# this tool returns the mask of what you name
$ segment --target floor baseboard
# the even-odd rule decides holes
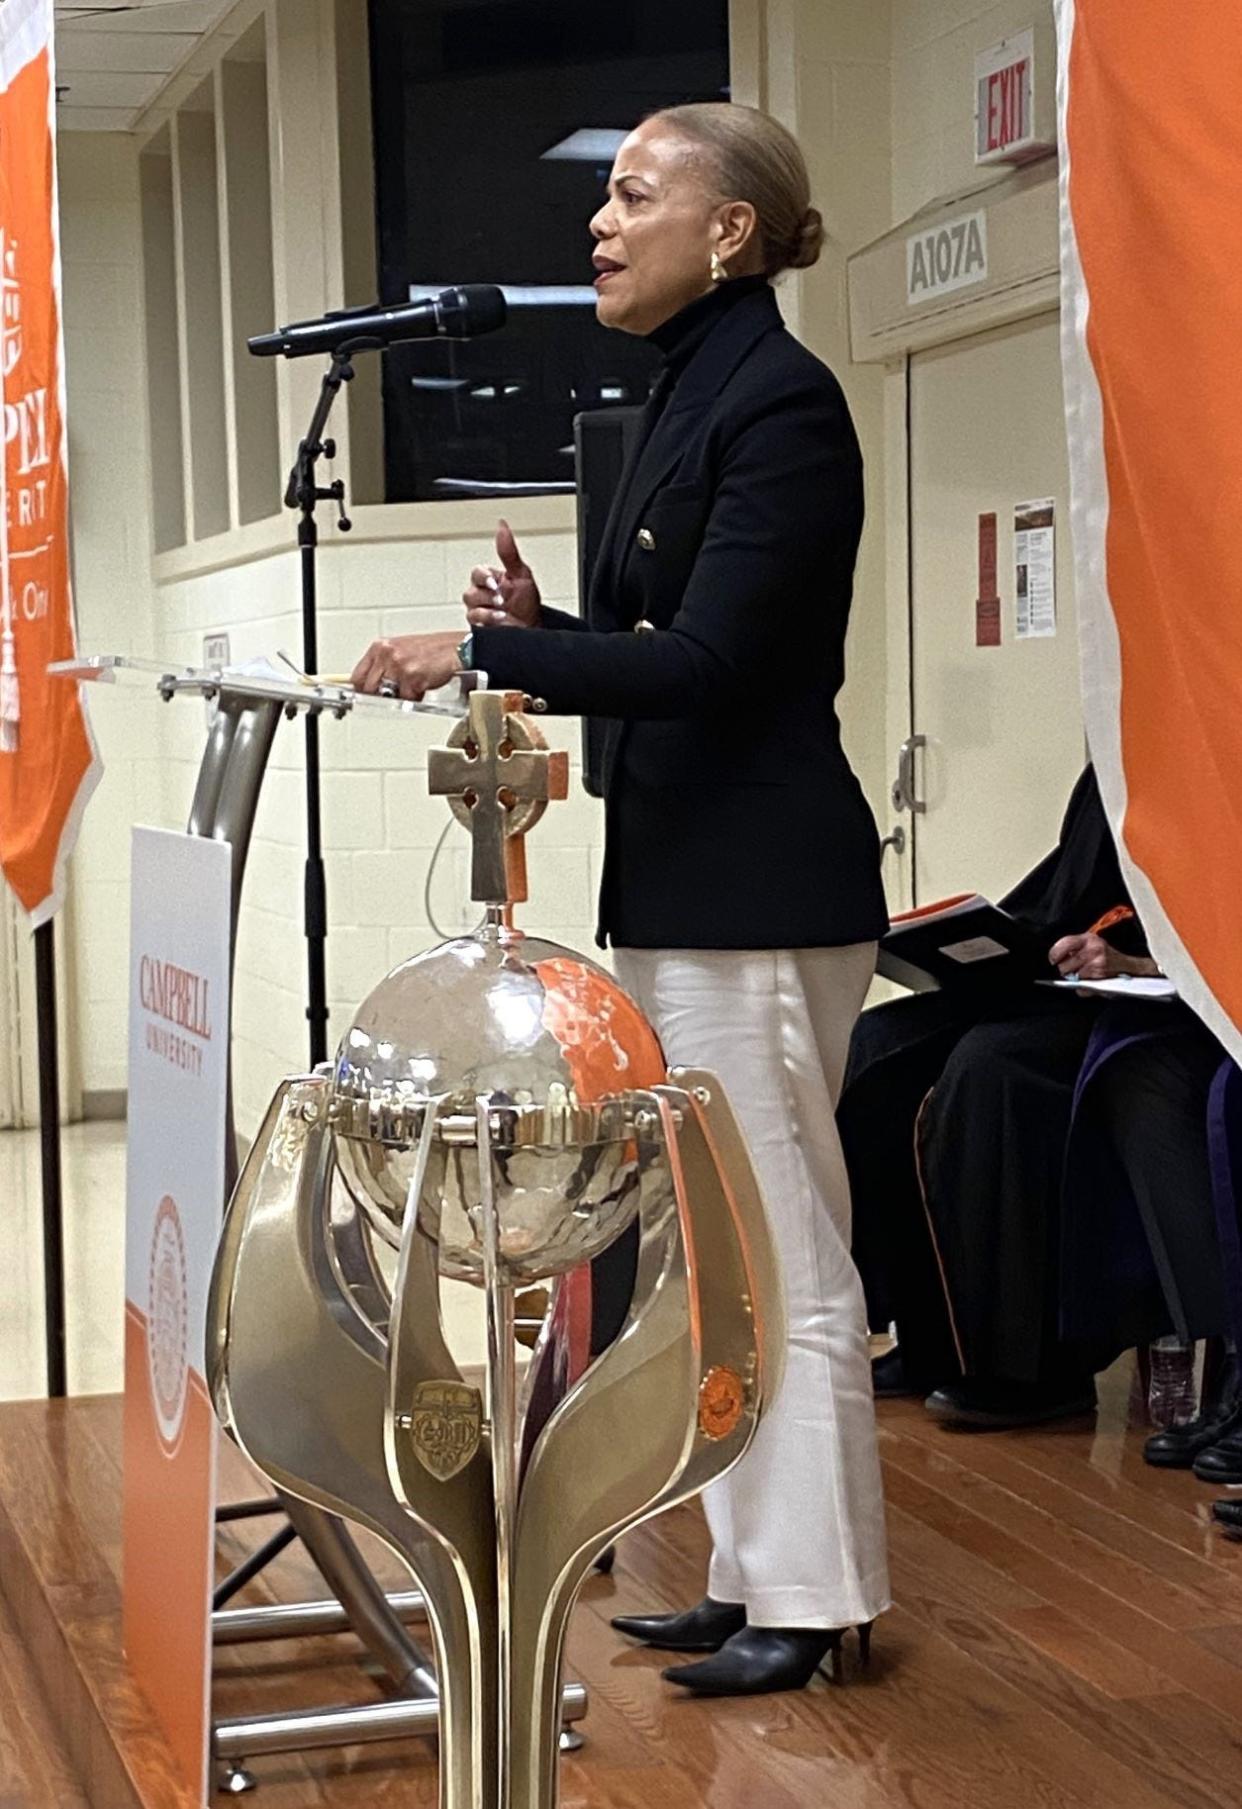
[[[106,1089],[83,1092],[81,1119],[86,1122],[123,1121],[127,1118],[127,1093],[125,1089]]]

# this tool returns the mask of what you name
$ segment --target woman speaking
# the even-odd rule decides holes
[[[474,666],[494,685],[544,698],[551,711],[608,718],[605,854],[598,933],[614,945],[616,973],[656,1026],[670,1065],[706,1066],[721,1075],[749,1141],[777,1241],[787,1299],[789,1345],[784,1381],[744,1460],[703,1498],[714,1546],[705,1600],[681,1614],[618,1618],[620,1630],[661,1650],[710,1655],[665,1674],[699,1694],[753,1693],[804,1686],[852,1625],[864,1631],[889,1604],[882,1502],[863,1300],[850,1255],[850,1202],[834,1116],[850,1036],[873,972],[876,940],[886,926],[875,825],[842,750],[836,709],[863,506],[861,458],[846,403],[834,375],[785,331],[770,281],[816,260],[823,236],[799,146],[782,127],[753,109],[723,103],[678,107],[649,117],[621,146],[593,232],[598,316],[604,325],[648,337],[665,359],[609,518],[591,585],[589,623],[543,606],[536,580],[502,523],[496,570],[477,569],[465,598],[471,634],[398,637],[374,643],[353,674],[359,688],[416,697]]]

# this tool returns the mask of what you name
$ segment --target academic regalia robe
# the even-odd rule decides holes
[[[1242,1352],[1242,1072],[1231,1058],[1224,1060],[1213,1077],[1208,1100],[1208,1145],[1213,1201],[1215,1207],[1224,1296],[1226,1330],[1237,1352]]]
[[[866,1012],[856,1031],[838,1120],[854,1197],[855,1258],[864,1276],[873,1325],[895,1317],[907,1372],[916,1387],[934,1387],[961,1374],[1071,1388],[1110,1354],[1098,1341],[1067,1349],[1058,1339],[1059,1221],[1060,1183],[1078,1073],[1100,1008],[1091,1001],[1030,986],[997,991],[976,987],[915,995]],[[1092,771],[1087,768],[1070,798],[1058,847],[1000,903],[1052,944],[1062,935],[1081,932],[1129,900]],[[1110,939],[1136,953],[1143,947],[1133,919],[1110,932]]]
[[[1081,1067],[1066,1158],[1061,1245],[1062,1330],[1072,1340],[1102,1329],[1119,1350],[1174,1332],[1185,1341],[1220,1335],[1242,1320],[1242,1299],[1235,1298],[1231,1321],[1221,1246],[1238,1242],[1236,1185],[1230,1155],[1242,1126],[1235,1070],[1214,1037],[1184,1005],[1120,1005],[1110,1006],[1097,1020]],[[1242,1296],[1242,1276],[1232,1291]]]

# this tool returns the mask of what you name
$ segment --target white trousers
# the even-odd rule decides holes
[[[764,951],[616,950],[616,975],[654,1023],[670,1066],[702,1066],[719,1074],[748,1141],[773,1230],[786,1295],[788,1342],[785,1377],[746,1456],[702,1498],[714,1545],[707,1590],[716,1600],[745,1604],[751,1625],[829,1629],[872,1619],[890,1605],[883,1506],[864,1300],[850,1252],[850,1199],[835,1117],[851,1032],[873,973],[876,947],[870,944],[834,949]]]

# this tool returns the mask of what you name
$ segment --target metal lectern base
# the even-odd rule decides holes
[[[438,1703],[431,1692],[426,1695],[369,1705],[321,1709],[222,1720],[213,1727],[213,1750],[220,1767],[218,1787],[225,1794],[243,1794],[259,1784],[244,1762],[260,1755],[411,1737],[434,1737],[438,1731]],[[213,1643],[223,1645],[342,1634],[354,1630],[348,1614],[337,1601],[327,1599],[296,1604],[220,1610],[212,1615]],[[575,1724],[585,1717],[588,1707],[587,1691],[583,1685],[568,1685],[563,1692],[562,1752],[577,1752],[585,1743]],[[426,1621],[426,1600],[419,1589],[388,1594],[387,1607],[399,1624],[408,1625]]]
[[[398,1700],[375,1704],[235,1718],[216,1723],[213,1732],[213,1753],[224,1769],[220,1788],[235,1792],[253,1786],[230,1781],[244,1770],[244,1761],[262,1754],[303,1752],[321,1748],[385,1741],[415,1736],[430,1737],[438,1733],[439,1705],[435,1698]],[[565,1725],[562,1750],[577,1750],[583,1742],[572,1726],[586,1716],[587,1694],[584,1685],[573,1684],[564,1687],[562,1711]]]
[[[353,1623],[344,1607],[335,1598],[303,1603],[217,1610],[212,1617],[213,1644],[220,1645],[276,1641],[285,1639],[335,1635],[354,1631]],[[387,1600],[390,1611],[404,1625],[426,1621],[426,1604],[421,1590],[389,1593]]]
[[[258,1780],[242,1766],[230,1761],[220,1772],[217,1785],[218,1790],[224,1794],[243,1794],[258,1788]]]

